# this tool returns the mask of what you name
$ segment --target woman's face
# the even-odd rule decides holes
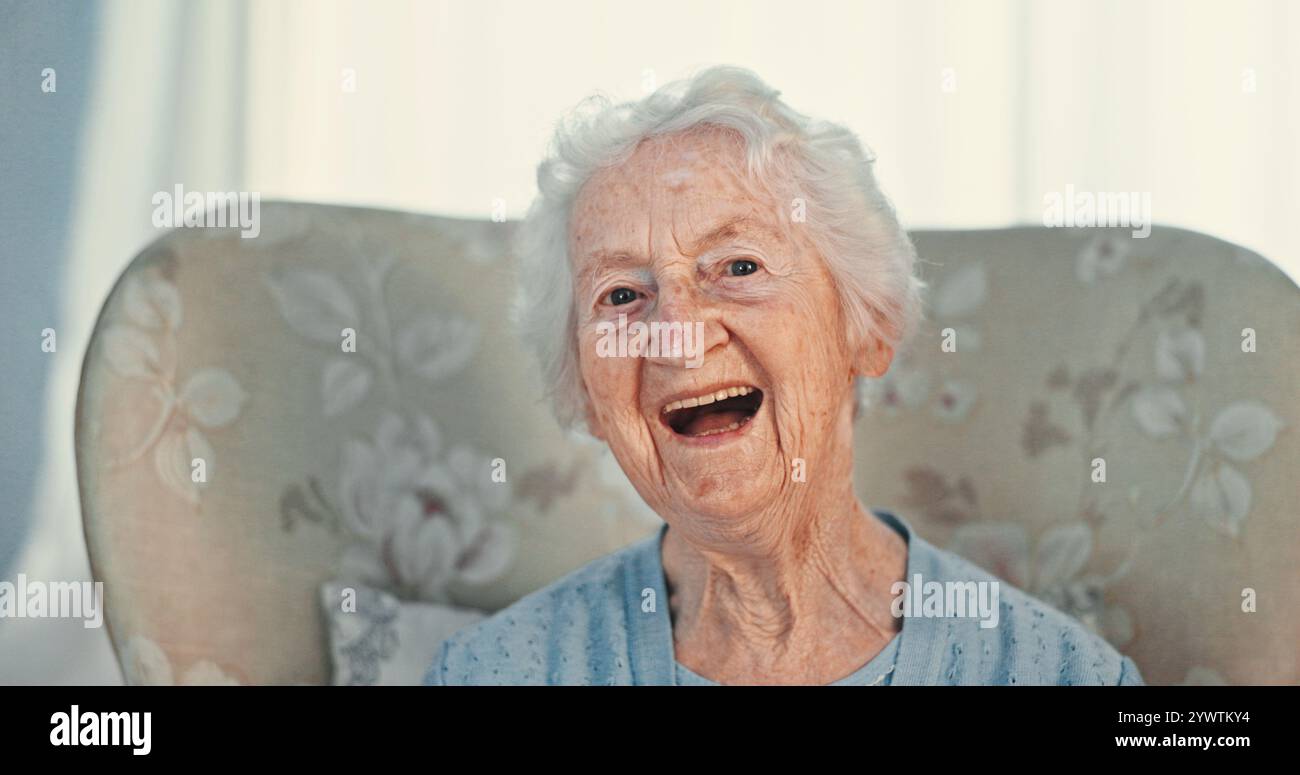
[[[797,223],[783,231],[778,213],[796,203],[755,196],[732,170],[743,169],[743,149],[737,136],[722,132],[695,132],[645,141],[627,162],[600,172],[587,183],[575,204],[570,227],[580,368],[590,398],[589,425],[608,444],[644,500],[671,523],[675,515],[691,514],[697,527],[717,534],[757,529],[746,518],[799,499],[802,490],[830,476],[851,476],[851,416],[854,372],[878,375],[888,366],[888,356],[856,357],[849,349],[838,295],[825,265]],[[635,357],[598,345],[622,314],[628,323],[676,323],[703,334],[702,349]]]

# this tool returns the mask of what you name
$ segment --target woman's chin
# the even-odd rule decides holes
[[[679,484],[681,490],[674,499],[678,510],[689,514],[693,522],[707,524],[734,525],[754,516],[772,505],[770,493],[757,487],[756,482],[762,480],[762,476],[738,476],[733,472],[710,474],[700,472]]]

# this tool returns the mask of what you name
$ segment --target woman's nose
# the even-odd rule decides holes
[[[702,294],[688,281],[676,281],[661,285],[658,299],[649,323],[659,331],[659,347],[650,349],[647,357],[654,362],[668,365],[698,368],[709,352],[726,344],[729,338],[721,313],[716,304]]]

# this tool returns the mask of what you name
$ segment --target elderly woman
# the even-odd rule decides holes
[[[666,522],[656,535],[578,570],[446,642],[427,676],[432,684],[1139,684],[1136,666],[1070,619],[930,544],[890,513],[868,511],[855,496],[851,471],[858,381],[883,376],[918,315],[921,284],[913,275],[914,249],[874,180],[869,160],[849,130],[796,113],[752,73],[724,66],[667,87],[632,105],[591,102],[558,131],[552,156],[539,166],[540,193],[522,230],[522,332],[539,353],[560,420],[604,439],[641,496]],[[682,334],[614,351],[603,338],[637,324]]]

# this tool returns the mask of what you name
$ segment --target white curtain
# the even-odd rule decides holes
[[[36,486],[29,542],[12,571],[33,579],[68,581],[91,578],[81,526],[72,442],[74,411],[81,361],[98,311],[119,273],[137,250],[159,235],[151,223],[153,193],[181,183],[193,190],[237,190],[242,187],[242,81],[232,77],[245,34],[243,4],[132,2],[99,5],[97,51],[81,142],[81,171],[75,190],[57,329],[59,355],[51,370],[45,423],[43,465]],[[105,629],[86,629],[80,620],[10,619],[0,623],[0,684],[45,683],[115,683],[121,680]]]
[[[484,217],[499,198],[512,218],[522,214],[534,191],[534,168],[559,114],[596,89],[626,100],[702,65],[724,62],[752,67],[802,111],[846,122],[877,152],[882,183],[908,224],[915,227],[982,227],[1041,222],[1046,194],[1065,191],[1149,192],[1156,221],[1204,231],[1259,251],[1300,277],[1300,240],[1290,225],[1300,192],[1300,8],[1283,0],[1235,2],[1092,0],[1073,2],[782,2],[672,0],[653,4],[591,2],[497,2],[330,3],[257,3],[250,6],[246,170],[249,185],[277,195],[335,200]],[[340,88],[343,69],[356,71],[355,93]]]
[[[509,218],[521,216],[534,191],[534,169],[558,116],[594,90],[627,100],[703,65],[726,62],[751,67],[805,112],[847,123],[878,154],[881,181],[910,227],[985,227],[1041,222],[1046,194],[1066,190],[1150,192],[1154,221],[1204,231],[1255,249],[1300,278],[1300,237],[1293,228],[1300,176],[1296,121],[1300,114],[1300,9],[1286,1],[1215,2],[1096,0],[1069,2],[787,2],[666,0],[656,3],[486,1],[375,2],[150,2],[105,1],[67,266],[59,349],[81,353],[100,303],[129,257],[157,234],[150,223],[152,193],[181,183],[189,190],[258,190],[264,197],[334,201],[483,218],[501,202]],[[63,357],[52,379],[46,469],[41,479],[32,540],[17,568],[30,576],[69,579],[87,575],[70,441],[78,364]],[[0,682],[118,680],[102,633],[41,621],[0,626]]]

